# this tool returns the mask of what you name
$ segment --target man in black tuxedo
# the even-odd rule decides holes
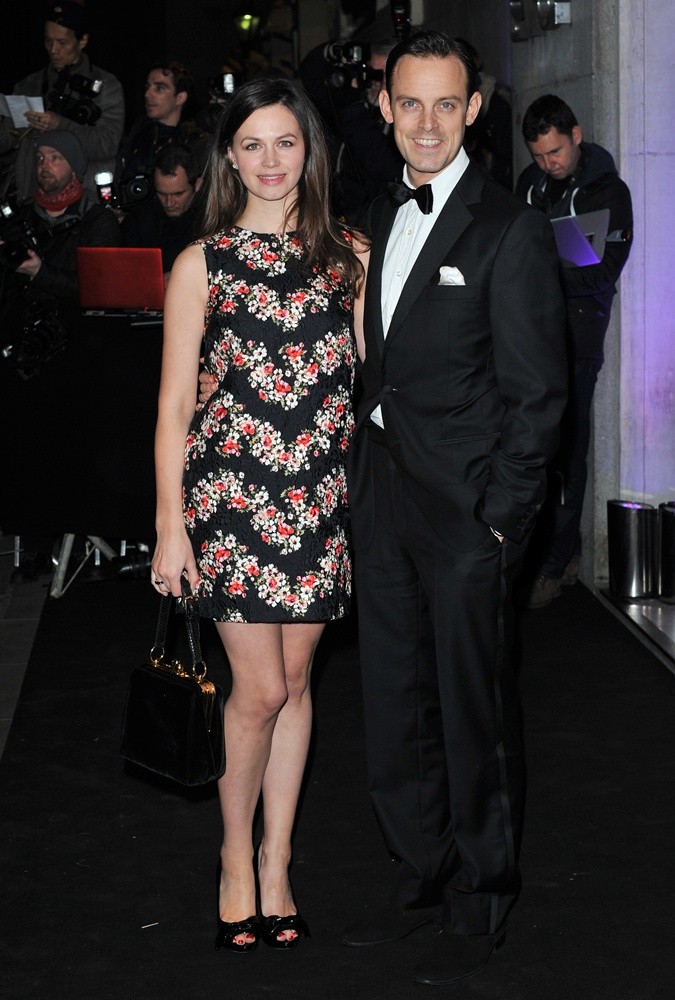
[[[372,215],[372,248],[366,290],[364,388],[351,455],[351,489],[368,767],[372,799],[389,851],[401,861],[393,900],[350,928],[342,939],[349,945],[371,945],[397,940],[439,915],[443,932],[434,935],[414,974],[418,982],[450,984],[480,970],[504,938],[504,921],[519,892],[518,860],[524,781],[518,701],[511,661],[511,589],[527,537],[545,494],[546,466],[556,447],[567,386],[564,335],[565,314],[554,241],[548,219],[522,204],[470,162],[462,147],[465,130],[481,106],[473,60],[461,43],[432,30],[399,43],[389,57],[380,106],[406,162],[403,187],[375,202]]]

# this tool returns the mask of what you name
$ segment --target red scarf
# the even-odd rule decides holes
[[[41,207],[49,212],[58,212],[63,210],[80,199],[84,193],[84,187],[74,174],[72,179],[64,189],[57,193],[48,193],[37,187],[35,193],[35,202]]]

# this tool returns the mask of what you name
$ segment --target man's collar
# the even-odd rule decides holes
[[[454,187],[470,162],[468,156],[462,146],[452,162],[445,167],[442,171],[432,176],[428,182],[432,187],[435,199],[444,199]],[[406,163],[403,173],[403,181],[411,187],[416,186],[411,183]]]
[[[465,150],[461,147],[454,159],[440,172],[434,175],[427,183],[431,184],[434,201],[434,207],[433,214],[438,214],[469,164],[470,160]],[[411,183],[408,171],[408,165],[406,164],[403,171],[403,182],[409,186],[414,187]]]

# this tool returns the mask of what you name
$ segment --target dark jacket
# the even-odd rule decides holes
[[[76,247],[81,246],[121,246],[120,226],[113,211],[93,200],[86,194],[56,219],[52,219],[39,206],[25,206],[19,212],[19,220],[25,220],[38,238],[38,253],[43,263],[34,278],[5,269],[2,274],[2,292],[0,296],[0,325],[4,337],[22,325],[27,309],[36,306],[42,311],[47,311],[67,326],[72,326],[79,314],[78,289],[76,267]]]
[[[34,225],[50,234],[43,241],[44,251],[41,255],[43,263],[37,274],[29,283],[31,293],[72,303],[76,302],[78,288],[76,270],[76,247],[81,246],[116,246],[121,244],[120,227],[113,210],[91,199],[86,192],[82,199],[71,206],[57,219],[52,219],[38,206],[25,212]]]
[[[113,211],[93,200],[86,194],[56,219],[52,219],[39,207],[23,206],[18,218],[27,222],[38,239],[37,251],[42,261],[40,269],[33,279],[5,268],[0,271],[0,333],[2,346],[13,345],[15,350],[9,361],[27,376],[35,373],[53,353],[61,348],[66,340],[76,339],[80,314],[76,267],[76,247],[81,246],[113,246],[121,244],[119,223]],[[17,346],[29,343],[31,347],[28,354]]]
[[[201,210],[196,196],[185,213],[177,217],[169,217],[163,209],[157,198],[153,196],[128,213],[122,225],[122,232],[125,245],[129,247],[159,247],[162,252],[162,265],[165,273],[171,270],[178,254],[199,236],[199,227],[201,216]]]
[[[550,226],[471,162],[441,212],[404,286],[385,339],[382,318],[382,267],[396,207],[385,197],[373,209],[373,238],[365,298],[366,356],[362,373],[364,391],[350,454],[350,496],[354,537],[362,547],[368,544],[377,507],[372,494],[372,479],[364,463],[363,435],[369,414],[381,404],[388,449],[417,505],[438,534],[458,550],[467,552],[490,539],[490,525],[516,543],[523,541],[545,496],[546,465],[557,448],[559,425],[566,400],[567,374],[564,339],[564,302],[559,283],[555,246]],[[457,267],[464,277],[465,285],[442,284],[441,266]]]
[[[516,186],[516,194],[544,212],[550,219],[591,212],[606,208],[610,209],[609,236],[601,262],[595,265],[561,268],[561,278],[567,302],[568,339],[573,359],[603,359],[603,341],[609,323],[612,301],[616,291],[616,283],[630,252],[633,222],[631,198],[628,187],[618,176],[613,158],[608,151],[596,144],[582,143],[579,165],[562,190],[534,163],[523,171]],[[553,189],[558,195],[554,201],[550,196]]]

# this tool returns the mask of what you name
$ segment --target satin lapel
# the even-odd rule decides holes
[[[387,199],[382,209],[373,237],[371,249],[365,300],[365,321],[366,329],[373,331],[380,355],[382,354],[384,343],[381,300],[382,288],[382,270],[388,240],[396,213],[396,207]]]
[[[482,189],[486,179],[479,169],[471,163],[446,203],[431,231],[403,288],[391,322],[386,342],[388,345],[397,334],[410,309],[428,283],[431,275],[439,270],[441,264],[464,231],[474,219],[474,214],[467,206],[480,201]]]

